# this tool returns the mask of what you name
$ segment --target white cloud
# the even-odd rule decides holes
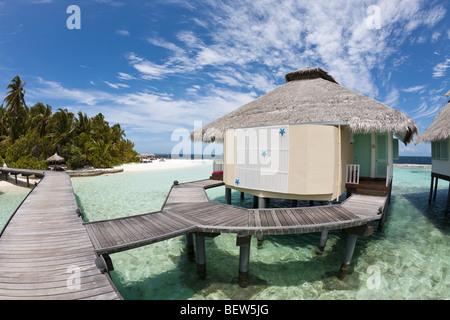
[[[124,36],[128,36],[130,35],[129,31],[125,30],[116,30],[116,33],[119,35]]]
[[[426,86],[427,85],[421,85],[423,86],[418,85],[420,86],[416,86],[402,89],[401,91],[411,93],[416,92],[423,91]]]
[[[123,80],[134,80],[135,78],[135,77],[129,74],[121,72],[119,72],[117,78]]]
[[[195,94],[190,96],[191,99],[178,98],[168,94],[145,91],[129,93],[110,93],[99,90],[74,89],[66,88],[60,83],[39,78],[37,83],[33,85],[33,89],[27,90],[28,97],[37,101],[47,101],[53,99],[62,99],[73,108],[91,114],[103,113],[107,119],[113,123],[119,123],[130,132],[160,133],[174,130],[178,128],[191,128],[195,121],[201,121],[205,124],[256,98],[256,93],[242,93],[238,91],[221,89],[210,86],[204,89],[204,95]],[[195,85],[192,89],[199,90],[201,86]],[[112,87],[116,85],[105,81],[104,82]]]
[[[443,77],[446,73],[446,71],[449,67],[450,69],[450,59],[446,59],[445,61],[438,64],[433,68],[433,77],[435,78],[439,77]]]
[[[125,88],[129,88],[129,86],[125,84],[119,83],[111,83],[107,81],[102,81],[110,87],[116,89]]]
[[[351,0],[347,1],[306,1],[274,0],[229,2],[217,0],[203,3],[197,7],[194,0],[191,5],[201,11],[202,26],[208,26],[209,34],[198,34],[191,30],[177,32],[177,39],[180,43],[169,42],[155,36],[148,40],[150,44],[169,49],[169,57],[162,62],[150,61],[145,59],[132,61],[132,65],[149,79],[159,79],[182,70],[192,73],[207,68],[217,68],[218,72],[213,78],[219,83],[231,85],[238,84],[248,87],[254,84],[254,88],[259,90],[271,88],[274,82],[280,83],[285,72],[312,65],[322,67],[335,77],[339,83],[357,91],[374,97],[378,95],[378,89],[371,75],[374,69],[383,69],[392,59],[400,46],[411,37],[412,32],[421,26],[432,27],[442,20],[446,12],[445,8],[439,6],[429,9],[424,8],[424,2],[419,0],[403,1],[381,0],[376,4],[380,7],[381,29],[368,29],[366,21],[368,17],[367,8],[372,4],[368,1]],[[250,73],[257,74],[260,80],[257,84],[254,77],[244,77]],[[273,71],[266,74],[259,74],[262,69]],[[404,63],[405,59],[397,59],[397,65]]]

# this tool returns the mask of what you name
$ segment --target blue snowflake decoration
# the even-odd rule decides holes
[[[235,179],[235,184],[238,185],[239,185],[240,182],[239,179]]]
[[[283,128],[281,128],[279,133],[283,136],[285,132],[285,129]]]
[[[263,157],[266,157],[267,153],[266,149],[265,151],[264,149],[261,154]]]

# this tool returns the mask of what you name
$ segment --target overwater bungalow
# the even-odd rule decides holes
[[[432,165],[431,180],[429,202],[431,202],[432,198],[436,198],[438,183],[439,178],[450,182],[450,156],[449,158],[450,150],[450,99],[430,125],[417,140],[415,144],[428,142],[431,143],[432,159]],[[445,212],[448,213],[450,204],[450,185],[447,200]],[[450,91],[445,95],[446,96],[450,96]],[[433,194],[433,183],[434,185],[434,197]]]
[[[286,83],[195,131],[190,136],[194,141],[215,142],[224,142],[223,179],[228,195],[232,189],[251,194],[259,199],[276,198],[298,200],[310,200],[331,201],[337,199],[346,192],[351,192],[382,195],[387,193],[393,174],[393,161],[398,155],[398,141],[408,144],[418,132],[416,123],[406,115],[382,103],[340,85],[332,76],[322,69],[310,67],[287,73],[285,79]],[[264,201],[259,200],[259,207],[264,206]]]

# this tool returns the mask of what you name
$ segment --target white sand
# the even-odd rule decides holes
[[[124,172],[133,172],[152,171],[165,170],[186,168],[201,165],[208,164],[212,164],[214,160],[194,160],[172,159],[166,159],[165,161],[161,161],[157,160],[150,163],[135,163],[125,164],[116,168],[123,168]]]

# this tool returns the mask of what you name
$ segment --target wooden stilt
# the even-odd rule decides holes
[[[205,278],[206,280],[206,264],[205,243],[205,236],[197,234],[196,234],[195,238],[196,242],[196,255],[197,273],[200,279],[204,280]]]
[[[240,248],[239,263],[239,272],[238,283],[240,287],[247,287],[248,285],[249,264],[250,254],[250,248],[251,236],[242,236],[238,235],[237,238],[237,244]]]
[[[431,181],[430,188],[429,201],[427,202],[431,203],[432,198],[433,190],[434,177],[435,176],[431,175]]]
[[[225,188],[225,198],[226,204],[231,205],[231,188]]]
[[[321,232],[320,242],[318,247],[321,253],[322,252],[323,252],[326,245],[327,240],[328,236],[328,230],[325,230]]]
[[[16,173],[15,176],[15,183],[18,184],[17,175]]]
[[[312,200],[309,201],[309,206],[313,206],[314,205],[314,201]]]
[[[450,202],[450,181],[449,183],[449,187],[447,199],[446,206],[445,214],[447,214],[449,212]]]
[[[26,176],[27,180],[27,187],[30,187],[29,180],[29,176],[28,175]]]
[[[298,205],[298,200],[292,200],[292,207],[297,207]]]
[[[257,196],[253,196],[253,208],[258,208],[258,198]]]
[[[244,200],[244,192],[241,192],[240,195],[240,199],[243,200]]]
[[[191,233],[189,233],[185,235],[186,246],[186,250],[187,256],[189,261],[193,262],[195,257],[194,243],[193,234]]]
[[[349,233],[348,238],[346,250],[339,274],[339,278],[342,279],[347,275],[353,255],[356,244],[357,236],[356,234]]]
[[[266,199],[262,197],[258,197],[258,208],[266,208]]]
[[[258,249],[262,248],[264,240],[264,235],[260,234],[257,234],[257,247]],[[261,210],[262,209],[266,208],[266,199],[262,197],[258,197],[258,206]]]
[[[436,198],[438,186],[438,177],[434,178],[436,179],[435,182],[435,186],[433,200],[437,199]]]

